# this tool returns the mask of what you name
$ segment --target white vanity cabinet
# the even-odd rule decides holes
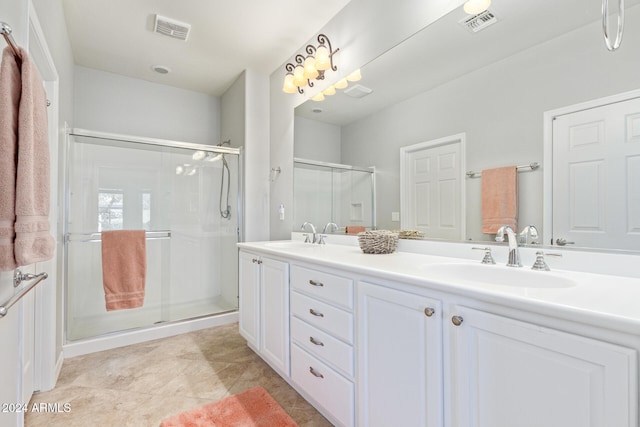
[[[239,256],[239,293],[240,297],[239,312],[239,331],[252,347],[257,352],[276,370],[288,377],[290,373],[289,316],[289,264],[281,261],[241,250]]]
[[[439,427],[443,426],[442,327],[442,306],[440,301],[415,294],[396,290],[361,281],[358,285],[358,316],[357,320],[358,338],[358,425],[371,427],[380,426],[402,426]]]
[[[601,276],[577,275],[575,288],[541,288],[506,290],[479,280],[474,286],[442,278],[430,280],[423,266],[431,260],[402,252],[393,256],[362,255],[350,248],[314,248],[307,253],[259,255],[240,250],[240,331],[254,349],[283,375],[304,397],[337,426],[478,427],[640,427],[638,412],[640,317],[633,304],[639,294],[636,281],[613,277],[605,290],[600,287]],[[625,292],[625,299],[605,293],[612,289]]]
[[[433,293],[426,289],[408,292],[404,289],[417,289],[400,283],[375,284],[359,280],[357,287],[357,426],[375,426],[520,427],[637,427],[638,383],[637,349],[585,336],[590,334],[589,328],[581,327],[580,334],[541,326],[543,319],[538,323],[500,315],[500,308],[485,303],[483,311],[459,304],[460,297],[440,293],[438,298],[427,297]],[[528,319],[537,317],[529,312]]]
[[[510,427],[515,425],[537,427],[637,427],[637,351],[633,349],[578,335],[544,327],[463,306],[453,306],[444,324],[449,338],[445,359],[449,362],[449,392],[448,413],[451,427]]]
[[[350,426],[354,425],[355,392],[354,378],[354,356],[353,279],[319,269],[313,269],[298,265],[291,265],[291,379],[317,406],[335,425]]]

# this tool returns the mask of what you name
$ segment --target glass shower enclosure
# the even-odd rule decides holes
[[[64,232],[66,343],[123,331],[235,311],[238,306],[237,249],[241,227],[241,149],[220,146],[212,146],[111,134],[75,129],[68,133],[65,221]],[[101,231],[123,229],[146,230],[147,265],[144,304],[141,308],[106,311],[102,280]]]
[[[299,158],[294,158],[294,231],[299,231],[302,224],[307,221],[314,224],[321,229],[325,224],[332,222],[338,225],[342,232],[345,226],[362,226],[368,229],[376,229],[375,204],[375,168],[363,168],[350,165],[323,162]]]

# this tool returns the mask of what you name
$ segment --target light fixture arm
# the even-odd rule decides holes
[[[288,73],[289,74],[293,74],[295,67],[296,66],[291,63],[287,63],[285,66],[285,68]],[[297,90],[299,94],[303,94],[304,92],[302,88],[298,87],[297,86]]]
[[[332,47],[331,43],[328,37],[324,34],[319,34],[317,38],[318,41],[320,45],[327,45],[329,52],[329,56],[331,64],[331,68],[333,71],[337,71],[337,66],[334,65],[333,60],[333,54],[337,53],[339,51],[339,47],[334,51]]]
[[[305,58],[303,55],[299,54],[298,53],[295,57],[295,62],[301,66],[304,66]],[[314,84],[311,80],[307,79],[307,83],[309,87],[313,87],[314,85]]]

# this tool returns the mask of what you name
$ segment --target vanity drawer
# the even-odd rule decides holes
[[[346,375],[353,377],[354,373],[354,352],[353,347],[310,325],[294,317],[291,320],[291,337],[299,346],[303,348],[311,354],[332,365]]]
[[[311,298],[296,292],[292,292],[290,302],[291,314],[322,330],[331,334],[353,345],[353,314]]]
[[[290,279],[291,287],[296,290],[319,298],[343,307],[350,310],[353,309],[353,280],[335,275],[294,265],[291,266]]]
[[[293,381],[342,425],[347,426],[352,426],[354,422],[354,384],[302,349],[294,343],[291,348],[291,376]]]

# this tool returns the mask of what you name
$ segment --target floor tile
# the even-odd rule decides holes
[[[332,425],[307,402],[246,345],[246,341],[239,335],[237,323],[129,346],[76,357],[65,360],[56,387],[50,391],[34,395],[28,407],[43,408],[41,412],[27,412],[24,427],[157,427],[163,418],[209,403],[258,385],[262,385],[301,427],[323,427]]]

